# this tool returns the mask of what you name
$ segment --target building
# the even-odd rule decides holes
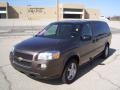
[[[8,18],[8,3],[1,3],[0,1],[0,19],[3,18]]]
[[[96,9],[89,9],[84,6],[85,5],[79,4],[59,4],[59,5],[58,9],[57,7],[39,7],[27,6],[21,7],[23,6],[12,6],[7,3],[4,3],[0,2],[0,19],[20,19],[31,20],[48,19],[57,20],[57,19],[61,20],[66,19],[99,19],[100,15],[100,11]]]

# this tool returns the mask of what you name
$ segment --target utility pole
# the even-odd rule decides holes
[[[59,0],[57,0],[57,21],[59,21]]]

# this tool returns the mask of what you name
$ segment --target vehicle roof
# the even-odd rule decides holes
[[[92,22],[97,22],[95,21],[99,22],[103,22],[105,21],[97,20],[89,20],[83,19],[85,20],[69,20],[57,21],[53,23],[79,23]]]

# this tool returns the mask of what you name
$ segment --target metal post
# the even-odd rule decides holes
[[[59,21],[59,0],[57,0],[57,21]]]

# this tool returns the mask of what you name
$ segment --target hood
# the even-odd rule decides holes
[[[20,43],[15,46],[15,49],[20,50],[22,50],[34,52],[38,52],[48,50],[59,50],[62,45],[63,47],[63,43],[67,41],[68,40],[56,39],[47,38],[39,37],[33,37],[31,38],[26,40]]]

